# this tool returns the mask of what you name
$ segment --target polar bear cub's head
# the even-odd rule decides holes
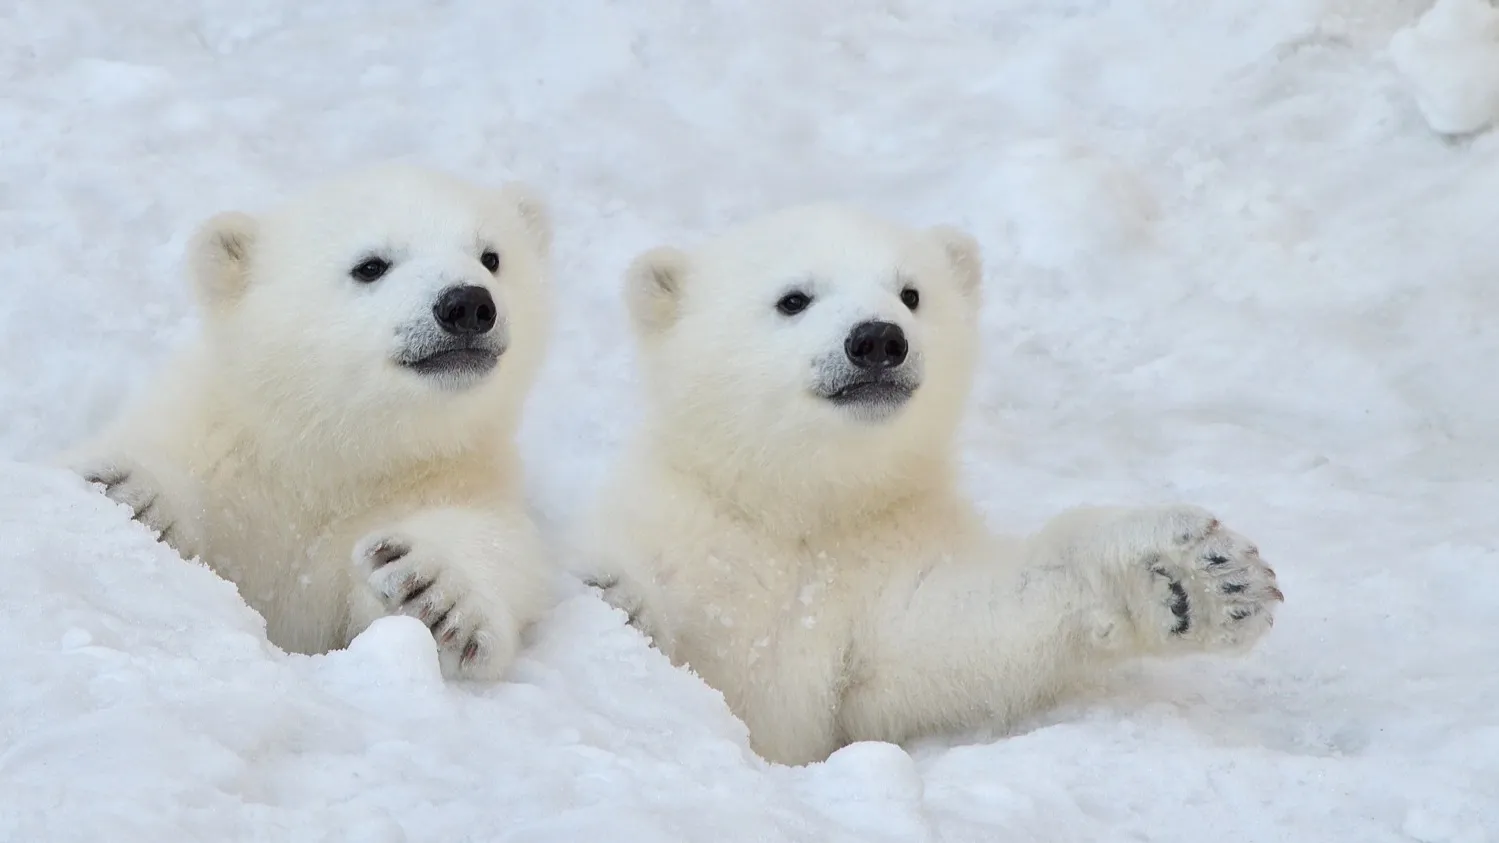
[[[626,297],[643,355],[655,424],[681,448],[703,447],[703,457],[789,478],[800,466],[853,479],[867,469],[880,470],[885,459],[948,446],[968,392],[974,364],[982,262],[976,242],[966,234],[946,227],[913,230],[844,206],[821,204],[787,209],[732,229],[691,251],[660,247],[637,258],[627,274]]]
[[[483,419],[486,428],[517,412],[545,350],[551,229],[545,205],[520,185],[490,190],[437,172],[401,165],[386,165],[331,181],[263,216],[232,212],[215,216],[201,227],[191,248],[191,267],[213,373],[244,399],[242,411],[272,414],[276,428],[294,429],[303,436],[333,433],[367,445],[371,432],[384,429],[394,437],[439,440]]]

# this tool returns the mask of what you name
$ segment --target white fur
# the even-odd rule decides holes
[[[849,209],[816,205],[784,211],[739,227],[690,252],[659,248],[636,260],[624,289],[637,332],[649,394],[647,421],[608,482],[581,537],[597,583],[677,663],[689,666],[726,697],[764,758],[787,763],[814,762],[850,741],[904,739],[989,722],[1010,723],[1057,698],[1089,673],[1126,657],[1244,648],[1264,634],[1280,594],[1253,546],[1198,508],[1081,509],[1062,515],[1030,539],[993,536],[954,485],[954,432],[969,390],[976,353],[981,262],[975,241],[952,229],[909,230]],[[905,330],[922,383],[909,403],[885,420],[861,419],[811,393],[811,386],[854,324],[873,317],[895,322]],[[792,285],[816,293],[812,306],[794,318],[780,314],[774,303]],[[898,297],[907,283],[922,296],[914,313]]]
[[[416,168],[388,166],[335,180],[263,217],[223,213],[205,223],[190,248],[189,263],[203,318],[202,330],[140,399],[99,436],[66,456],[67,464],[97,483],[187,558],[195,556],[238,587],[245,600],[266,618],[269,640],[291,652],[318,653],[344,646],[377,616],[406,611],[433,625],[448,677],[497,678],[512,661],[522,629],[545,609],[549,596],[547,564],[518,487],[522,471],[511,437],[548,339],[550,224],[545,207],[519,185],[490,190]],[[432,308],[441,291],[462,284],[486,287],[495,300],[498,322],[492,333],[508,346],[487,376],[455,386],[404,369],[392,361],[415,336],[439,336]],[[372,253],[391,258],[393,269],[372,284],[354,281],[349,270]],[[502,256],[498,274],[490,274],[479,258],[486,247]]]

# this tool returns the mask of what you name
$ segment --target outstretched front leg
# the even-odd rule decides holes
[[[1193,651],[1239,651],[1254,645],[1272,626],[1275,606],[1284,599],[1273,570],[1261,559],[1258,548],[1245,537],[1227,528],[1209,512],[1193,505],[1123,509],[1078,509],[1058,517],[1035,539],[1032,557],[1090,574],[1100,601],[1097,637],[1128,654],[1168,654]]]
[[[549,572],[539,537],[532,526],[519,515],[509,520],[488,512],[449,508],[424,511],[367,534],[354,546],[353,559],[364,583],[364,593],[354,595],[355,625],[350,637],[368,625],[380,612],[359,611],[373,597],[383,613],[409,615],[426,624],[434,636],[444,677],[489,680],[501,678],[519,651],[522,634],[546,609],[549,591]]]
[[[1267,632],[1282,594],[1255,546],[1199,507],[1178,506],[1129,509],[1077,509],[1059,517],[1030,539],[937,560],[895,578],[875,605],[863,634],[856,635],[839,721],[846,740],[903,740],[914,735],[992,723],[1008,725],[1051,704],[1091,674],[1124,658],[1152,654],[1243,650]]]

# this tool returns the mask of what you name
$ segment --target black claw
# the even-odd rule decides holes
[[[463,650],[460,659],[460,663],[467,663],[477,656],[479,649],[479,644],[476,637],[468,641]]]
[[[153,507],[159,496],[158,494],[152,494],[150,498],[145,501],[139,508],[134,509],[133,518],[138,520]]]
[[[160,495],[153,495],[147,505],[138,513],[133,518],[144,525],[150,526],[150,522],[163,520],[161,510],[157,509],[156,504],[161,500]],[[170,527],[172,522],[167,522]]]
[[[434,583],[433,579],[428,581],[414,583],[414,587],[408,592],[402,602],[409,603],[418,599],[429,591]]]
[[[86,482],[102,484],[108,490],[125,481],[131,476],[128,472],[123,472],[112,468],[98,470],[85,475]]]
[[[1190,627],[1190,611],[1189,600],[1185,589],[1180,582],[1174,581],[1168,584],[1172,595],[1172,602],[1169,609],[1178,620],[1170,632],[1178,635],[1186,633]]]
[[[1226,594],[1235,594],[1244,592],[1248,588],[1247,584],[1241,583],[1225,583],[1222,587],[1221,591]]]
[[[450,605],[445,609],[435,618],[427,624],[429,628],[435,635],[438,630],[446,619],[451,615],[455,607],[454,605]]]
[[[368,551],[367,555],[374,569],[378,569],[405,556],[409,552],[409,548],[399,543],[393,542],[380,542]]]

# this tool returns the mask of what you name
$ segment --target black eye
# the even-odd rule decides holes
[[[916,289],[907,287],[903,290],[900,295],[901,300],[910,311],[915,311],[919,305],[920,301],[920,294]]]
[[[801,292],[794,292],[784,295],[777,303],[775,308],[783,314],[789,316],[797,314],[805,310],[812,302],[811,297]]]
[[[382,277],[391,267],[390,262],[381,258],[370,258],[357,265],[350,271],[350,275],[356,280],[365,283],[371,283]]]
[[[489,272],[493,273],[497,272],[500,264],[500,257],[497,252],[490,250],[486,250],[481,254],[480,259],[481,263]]]

